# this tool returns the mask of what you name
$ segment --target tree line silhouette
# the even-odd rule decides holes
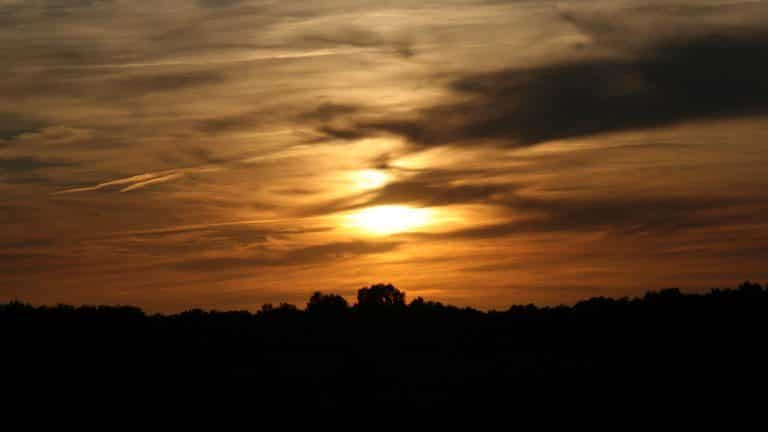
[[[265,305],[257,312],[191,310],[171,315],[149,314],[131,306],[32,306],[18,301],[0,305],[0,318],[7,371],[12,371],[12,379],[60,388],[87,383],[112,389],[146,383],[164,388],[187,384],[252,386],[260,390],[252,394],[274,403],[309,403],[328,407],[370,401],[406,403],[416,407],[477,404],[506,404],[516,398],[549,398],[587,387],[599,387],[618,392],[661,385],[687,391],[763,379],[766,371],[765,332],[768,322],[768,287],[746,281],[736,289],[716,289],[704,294],[685,294],[674,288],[649,293],[637,298],[593,298],[568,306],[544,307],[517,305],[502,311],[481,311],[417,298],[407,303],[405,293],[386,283],[360,289],[354,306],[338,295],[315,292],[303,310],[291,304]]]

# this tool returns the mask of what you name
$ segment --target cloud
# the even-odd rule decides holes
[[[28,117],[28,116],[18,113],[10,112],[0,112],[0,147],[3,147],[3,140],[10,140],[27,133],[33,133],[38,131],[45,125],[42,121]]]
[[[49,238],[26,238],[22,240],[8,240],[0,241],[0,250],[17,249],[44,247],[54,246],[57,242],[53,239]]]
[[[320,121],[328,121],[340,117],[359,113],[363,108],[354,105],[334,103],[324,103],[311,110],[304,112],[298,117],[303,120]]]
[[[144,73],[128,76],[115,81],[115,85],[119,86],[121,93],[130,94],[131,96],[148,94],[159,92],[168,92],[177,91],[190,88],[196,88],[213,84],[224,82],[224,76],[220,71],[206,70],[183,70],[176,72],[150,73]]]
[[[284,121],[285,114],[279,114],[272,111],[266,111],[253,110],[244,112],[226,115],[220,115],[196,121],[195,124],[196,128],[202,132],[209,134],[216,134],[256,130],[265,126],[279,124],[280,121]]]
[[[56,194],[68,194],[95,191],[113,187],[114,186],[120,186],[119,191],[123,193],[132,191],[152,185],[169,182],[183,177],[189,173],[200,173],[217,171],[220,168],[213,166],[206,166],[204,167],[176,169],[164,171],[148,173],[107,181],[90,186],[71,188],[58,191]]]
[[[242,3],[245,0],[197,0],[197,4],[205,8],[217,8],[228,7]]]
[[[64,194],[86,192],[100,190],[112,186],[130,184],[139,184],[158,177],[160,174],[152,173],[144,174],[103,182],[92,186],[66,189],[57,192],[57,194]]]
[[[323,31],[308,32],[298,37],[304,43],[310,46],[348,46],[366,48],[376,48],[385,47],[391,50],[398,55],[404,58],[409,58],[415,55],[413,50],[411,41],[406,37],[399,35],[388,35],[367,29],[354,26],[345,26],[328,29],[323,29]]]
[[[273,230],[245,225],[241,226],[220,226],[202,227],[195,229],[180,229],[129,234],[117,234],[89,240],[89,244],[103,247],[109,250],[120,253],[145,257],[162,258],[185,256],[199,257],[203,253],[215,251],[230,251],[265,244],[270,236],[278,236],[278,230]]]
[[[623,236],[652,235],[663,235],[700,228],[717,228],[730,225],[747,226],[763,223],[761,215],[768,211],[768,206],[752,198],[740,198],[717,196],[685,196],[681,197],[661,196],[639,197],[596,197],[589,199],[527,197],[520,196],[507,201],[505,205],[510,215],[515,215],[519,217],[512,221],[470,228],[442,234],[423,234],[435,237],[476,239],[481,238],[495,238],[536,233],[583,233],[596,232],[611,233]]]
[[[296,249],[286,252],[263,255],[236,257],[222,257],[196,258],[183,261],[174,264],[175,269],[187,271],[202,272],[236,270],[259,267],[310,265],[326,262],[334,262],[359,256],[383,253],[395,250],[400,244],[396,242],[373,242],[354,241],[350,242],[335,242]]]
[[[425,206],[442,206],[458,204],[466,204],[475,202],[492,203],[495,196],[502,195],[509,192],[513,186],[506,184],[459,184],[446,187],[445,183],[424,181],[419,179],[405,181],[389,184],[376,193],[375,197],[368,201],[365,205],[379,205],[401,203],[419,204]]]
[[[92,139],[92,134],[90,130],[61,126],[49,126],[36,131],[25,132],[17,136],[13,142],[19,150],[35,146],[58,146],[78,144],[79,145],[89,143]]]
[[[753,191],[727,195],[724,191],[688,190],[677,188],[658,189],[649,183],[644,192],[623,194],[614,192],[608,183],[604,187],[580,183],[575,184],[546,181],[542,183],[535,180],[542,170],[567,170],[580,159],[592,160],[598,154],[618,149],[633,150],[619,147],[586,150],[573,163],[570,158],[552,157],[532,160],[535,165],[519,167],[487,169],[425,170],[392,182],[377,190],[338,201],[317,206],[316,212],[332,212],[385,204],[406,204],[429,207],[481,204],[494,207],[498,216],[510,218],[508,222],[485,225],[480,222],[477,226],[448,233],[424,233],[426,237],[493,238],[542,233],[566,233],[575,234],[601,232],[625,236],[661,236],[697,229],[715,229],[726,226],[753,226],[763,223],[762,215],[768,213],[768,195]],[[529,181],[515,175],[516,181],[510,181],[506,174],[528,175]],[[643,148],[654,148],[646,143]],[[621,178],[609,180],[622,182]]]
[[[39,170],[52,167],[64,167],[76,165],[75,163],[63,161],[50,161],[41,159],[36,157],[26,156],[19,156],[21,157],[5,158],[0,158],[0,174],[13,174],[22,173]]]
[[[354,196],[350,199],[354,204],[342,206],[341,210],[379,205],[396,204],[409,204],[423,206],[444,206],[460,204],[479,203],[491,204],[502,199],[506,195],[516,190],[521,185],[505,183],[489,183],[485,177],[492,175],[493,170],[458,170],[452,171],[426,170],[399,181],[392,182],[370,193],[364,195],[364,200]]]
[[[143,181],[139,181],[132,184],[120,190],[120,192],[127,192],[139,189],[146,187],[150,185],[168,182],[185,176],[183,172],[175,172],[162,176],[156,177]]]
[[[644,2],[637,4],[618,2],[614,5],[586,4],[579,6],[573,5],[560,9],[559,17],[588,36],[591,46],[617,50],[630,50],[650,46],[661,41],[673,39],[681,40],[734,30],[747,33],[757,33],[764,31],[768,15],[768,8],[763,1],[750,1],[690,2],[686,3],[662,1]]]
[[[526,69],[506,69],[485,73],[475,73],[460,77],[452,83],[453,98],[411,115],[372,120],[361,120],[346,126],[325,126],[321,132],[340,139],[354,139],[385,133],[405,136],[414,146],[425,147],[452,144],[491,143],[512,146],[525,146],[552,140],[574,138],[615,131],[650,128],[695,120],[768,114],[768,57],[759,54],[768,50],[768,32],[758,33],[731,31],[662,41],[626,59],[594,59],[574,61]]]
[[[328,231],[332,229],[328,227],[302,228],[276,228],[272,226],[266,227],[264,225],[273,225],[285,221],[281,219],[264,219],[256,220],[176,226],[156,229],[113,233],[106,237],[121,239],[128,237],[143,238],[161,238],[178,235],[195,234],[201,233],[203,237],[227,238],[242,243],[250,243],[254,241],[263,241],[269,236],[284,236]]]

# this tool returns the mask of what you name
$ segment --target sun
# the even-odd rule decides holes
[[[401,205],[384,205],[363,209],[348,216],[348,226],[373,234],[380,235],[388,235],[403,232],[426,225],[430,222],[432,215],[429,209],[421,208],[417,208]]]
[[[383,186],[390,181],[390,176],[384,171],[373,169],[362,170],[353,172],[351,176],[353,183],[358,190],[366,190],[377,189]]]

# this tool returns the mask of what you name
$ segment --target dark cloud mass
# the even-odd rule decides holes
[[[355,139],[382,131],[404,136],[417,146],[433,146],[491,141],[513,146],[524,146],[552,140],[586,136],[606,132],[662,126],[691,120],[754,115],[768,112],[768,57],[768,33],[740,33],[735,31],[660,42],[626,59],[601,59],[570,62],[527,69],[510,69],[465,76],[453,81],[454,100],[417,112],[414,116],[388,120],[363,121],[346,128],[326,127],[323,131],[338,138]]]

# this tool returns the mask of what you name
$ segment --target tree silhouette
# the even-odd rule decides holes
[[[746,281],[740,285],[738,289],[741,294],[748,296],[757,296],[761,295],[763,291],[761,286],[757,283],[753,283],[750,281]]]
[[[313,294],[308,301],[306,309],[308,313],[315,314],[323,314],[332,315],[344,313],[348,308],[348,303],[344,297],[334,294],[324,294],[318,291]]]
[[[5,367],[14,373],[4,375],[3,388],[14,378],[25,388],[43,388],[61,380],[63,388],[107,382],[117,392],[136,382],[149,387],[162,383],[169,389],[191,381],[207,383],[231,382],[258,389],[264,404],[290,405],[323,403],[327,407],[349,407],[358,404],[406,402],[420,407],[473,406],[508,408],[516,394],[525,399],[550,397],[552,390],[593,387],[611,389],[611,395],[621,395],[620,389],[665,388],[671,381],[695,390],[702,381],[710,390],[720,383],[752,383],[764,377],[768,354],[762,342],[768,319],[768,288],[748,281],[737,288],[696,294],[667,289],[632,298],[595,297],[569,306],[517,305],[504,310],[485,312],[417,298],[406,307],[405,294],[391,285],[380,284],[360,289],[354,310],[341,295],[313,293],[305,311],[287,303],[265,305],[259,312],[190,310],[172,315],[146,314],[137,308],[93,306],[31,306],[20,302],[0,303],[0,328]]]
[[[378,284],[365,288],[361,288],[358,292],[358,307],[364,308],[377,307],[401,307],[405,306],[405,294],[390,284]]]

